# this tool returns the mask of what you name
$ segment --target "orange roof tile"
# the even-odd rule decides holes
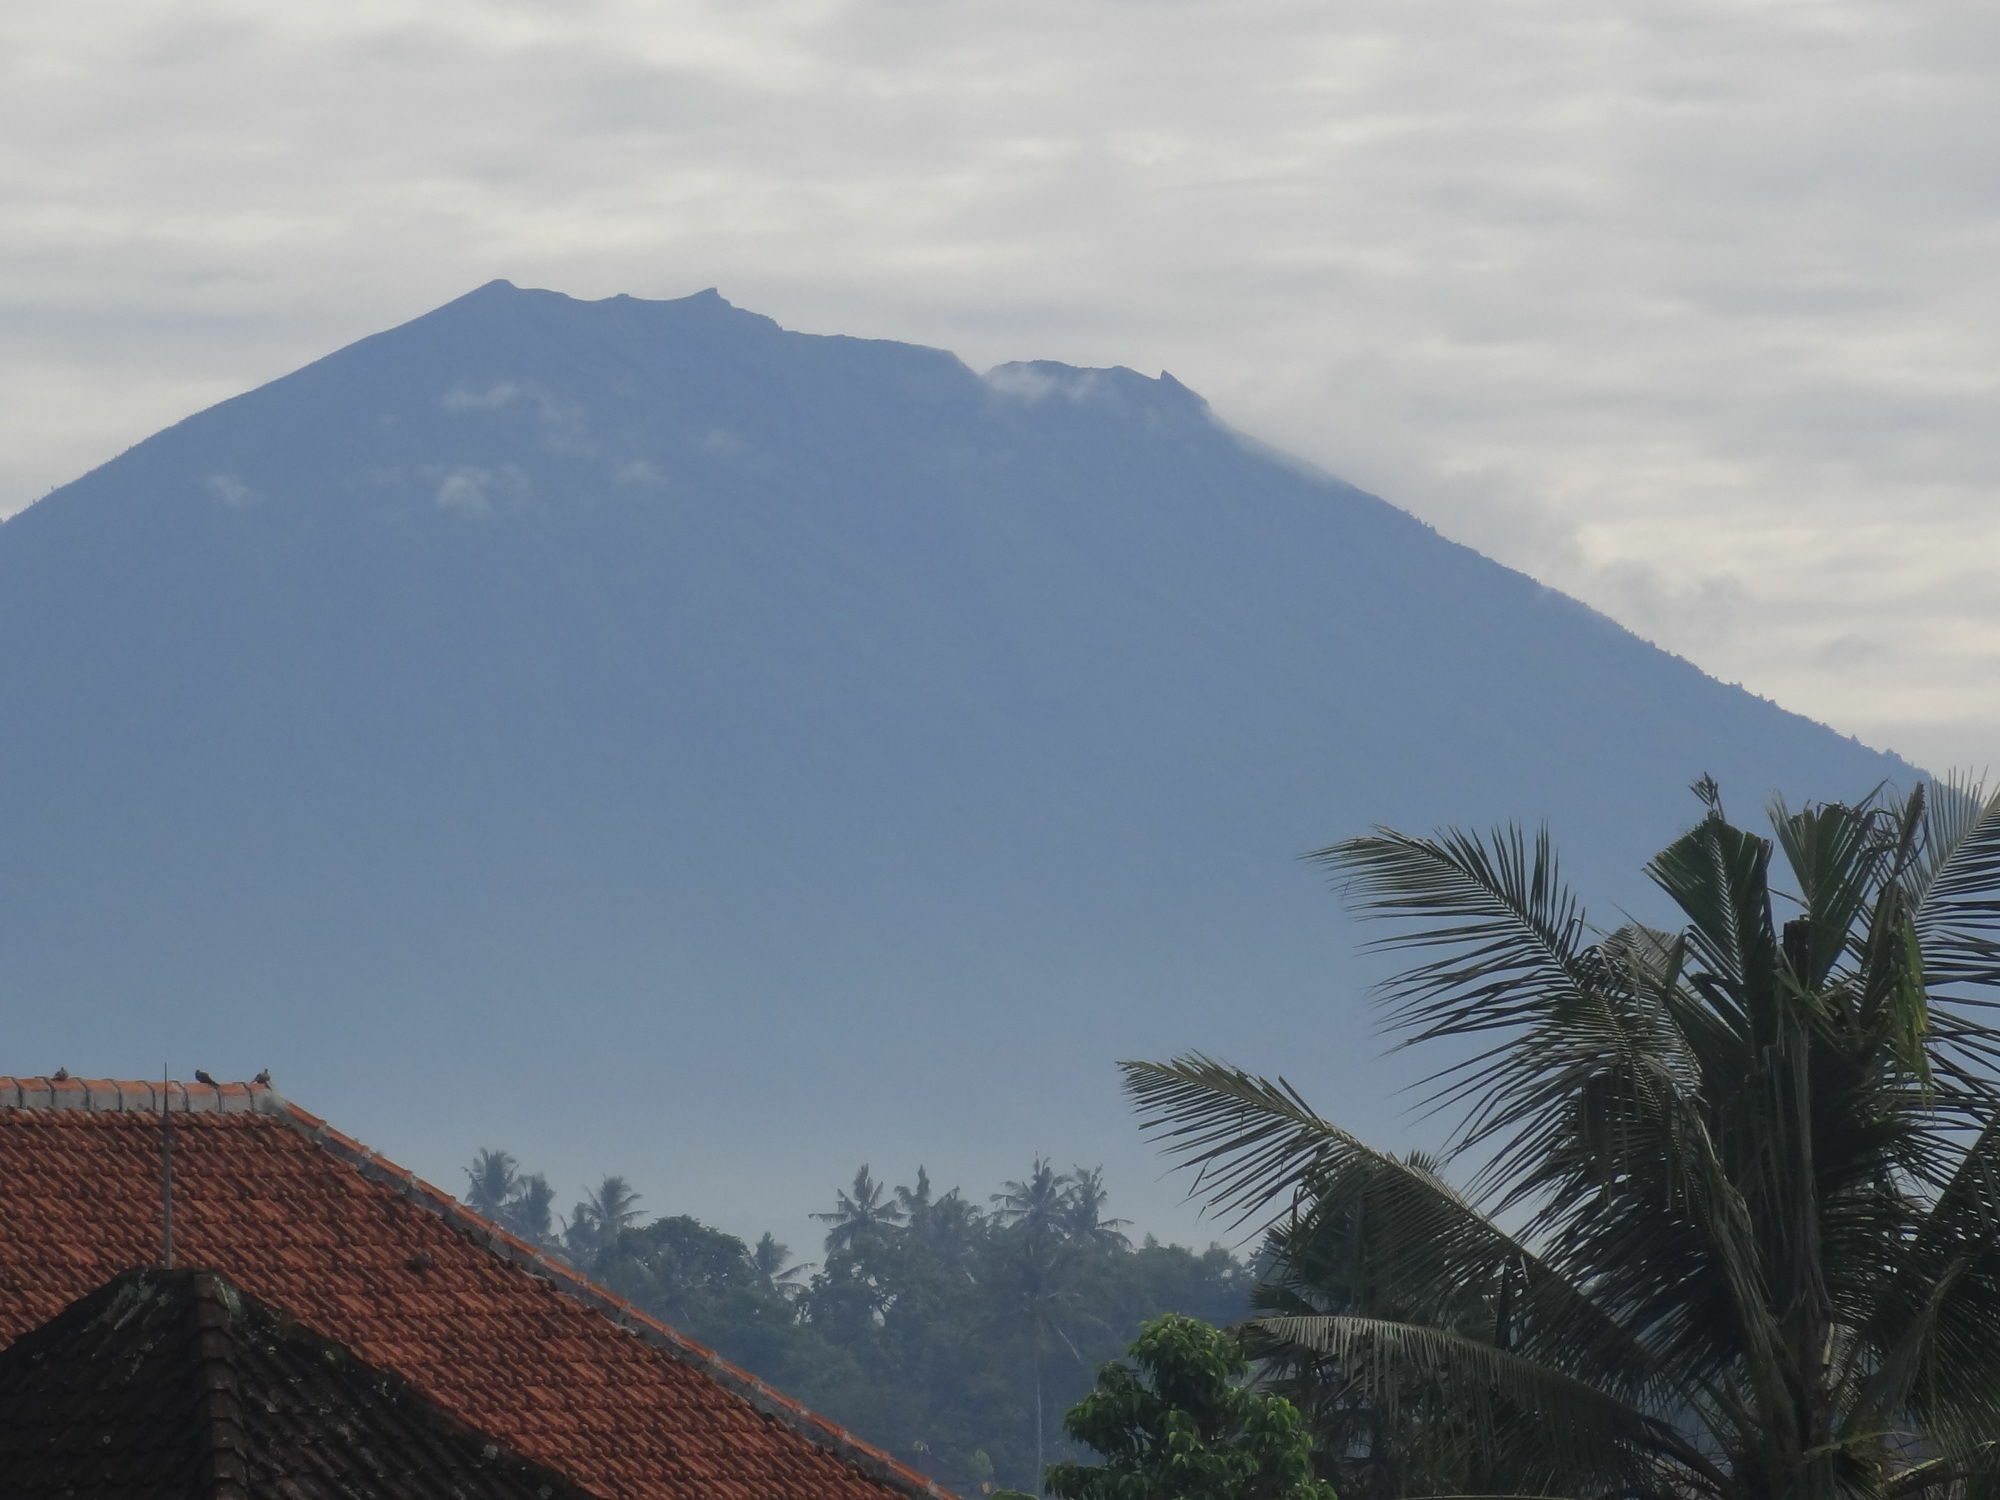
[[[156,1263],[160,1251],[160,1105],[173,1109],[175,1263],[220,1271],[253,1295],[410,1382],[460,1418],[610,1500],[882,1500],[915,1496],[952,1500],[944,1490],[556,1262],[263,1086],[0,1077],[0,1346],[13,1341],[122,1269]]]

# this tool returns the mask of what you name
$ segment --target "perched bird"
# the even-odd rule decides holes
[[[54,1081],[66,1081],[70,1076],[66,1067],[60,1067],[51,1076]]]
[[[201,1083],[212,1086],[216,1086],[216,1080],[204,1070],[196,1069],[194,1075],[196,1080]]]
[[[263,1086],[269,1086],[272,1081],[271,1071],[267,1068],[259,1071],[255,1076],[253,1081],[257,1084]]]

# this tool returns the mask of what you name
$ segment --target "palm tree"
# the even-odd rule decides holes
[[[504,1208],[506,1221],[521,1235],[534,1243],[545,1245],[552,1240],[554,1190],[543,1173],[531,1173],[518,1176],[514,1193]]]
[[[1012,1269],[1018,1278],[1022,1309],[1029,1319],[1035,1423],[1035,1473],[1039,1477],[1045,1468],[1044,1356],[1049,1335],[1055,1335],[1080,1360],[1080,1355],[1055,1316],[1059,1305],[1074,1298],[1064,1273],[1074,1261],[1074,1249],[1064,1232],[1064,1221],[1072,1206],[1072,1178],[1055,1172],[1047,1158],[1036,1157],[1026,1179],[1003,1182],[1003,1192],[992,1194],[994,1220],[1013,1238],[1017,1251]]]
[[[824,1241],[828,1255],[849,1252],[886,1241],[905,1217],[905,1210],[890,1198],[887,1188],[871,1176],[869,1165],[863,1164],[857,1171],[850,1189],[838,1192],[836,1207],[831,1211],[812,1213],[812,1219],[831,1225]]]
[[[1681,913],[1678,928],[1594,931],[1559,877],[1547,836],[1377,833],[1320,851],[1361,911],[1402,924],[1384,943],[1420,959],[1385,987],[1391,1022],[1411,1042],[1456,1041],[1458,1057],[1435,1076],[1435,1101],[1458,1118],[1452,1153],[1480,1163],[1460,1190],[1433,1164],[1376,1151],[1316,1113],[1296,1090],[1200,1056],[1126,1066],[1128,1091],[1212,1205],[1245,1221],[1284,1210],[1277,1280],[1323,1306],[1256,1318],[1250,1328],[1304,1369],[1343,1380],[1393,1426],[1409,1402],[1440,1417],[1434,1438],[1455,1445],[1425,1484],[1477,1484],[1490,1474],[1512,1492],[1698,1500],[1943,1499],[1982,1491],[2000,1479],[2000,1038],[1983,1017],[2000,972],[2000,800],[1964,783],[1930,784],[1897,801],[1771,809],[1774,841],[1735,827],[1705,777],[1703,819],[1646,868]],[[1781,853],[1793,891],[1772,889],[1772,854]]]
[[[588,1271],[596,1271],[617,1244],[621,1234],[639,1218],[639,1195],[622,1175],[609,1174],[576,1205],[565,1228],[564,1240],[573,1258]]]
[[[994,1217],[1002,1226],[1015,1227],[1032,1236],[1050,1235],[1058,1231],[1067,1206],[1072,1179],[1066,1174],[1057,1174],[1046,1158],[1036,1157],[1027,1179],[1003,1182],[1003,1191],[990,1195],[995,1206]]]
[[[795,1299],[803,1293],[805,1287],[797,1280],[811,1267],[806,1263],[791,1263],[789,1246],[776,1241],[773,1234],[766,1230],[752,1248],[745,1253],[753,1277],[763,1290],[788,1300]]]
[[[926,1167],[920,1163],[915,1186],[898,1185],[894,1191],[897,1206],[907,1224],[916,1224],[927,1216],[936,1201]]]
[[[1076,1166],[1070,1175],[1067,1196],[1057,1220],[1065,1237],[1072,1243],[1109,1250],[1129,1250],[1130,1240],[1121,1232],[1131,1221],[1104,1216],[1109,1194],[1102,1182],[1102,1168]]]
[[[501,1219],[509,1202],[516,1194],[519,1182],[518,1165],[515,1158],[505,1151],[481,1148],[466,1171],[469,1181],[466,1205],[488,1219]]]

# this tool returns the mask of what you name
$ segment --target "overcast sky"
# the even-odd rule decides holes
[[[1932,766],[2000,764],[2000,420],[2000,7],[1970,0],[1522,0],[435,0],[15,1],[0,8],[0,515],[15,510],[166,423],[497,277],[583,295],[680,296],[709,286],[796,329],[901,338],[955,349],[974,365],[1036,357],[1174,371],[1236,425],[1307,456],[1753,690]]]

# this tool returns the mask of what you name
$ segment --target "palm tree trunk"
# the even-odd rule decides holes
[[[1042,1347],[1041,1326],[1039,1318],[1034,1326],[1033,1355],[1033,1375],[1035,1414],[1035,1464],[1034,1493],[1039,1496],[1043,1495],[1044,1449],[1044,1430],[1041,1358]]]

